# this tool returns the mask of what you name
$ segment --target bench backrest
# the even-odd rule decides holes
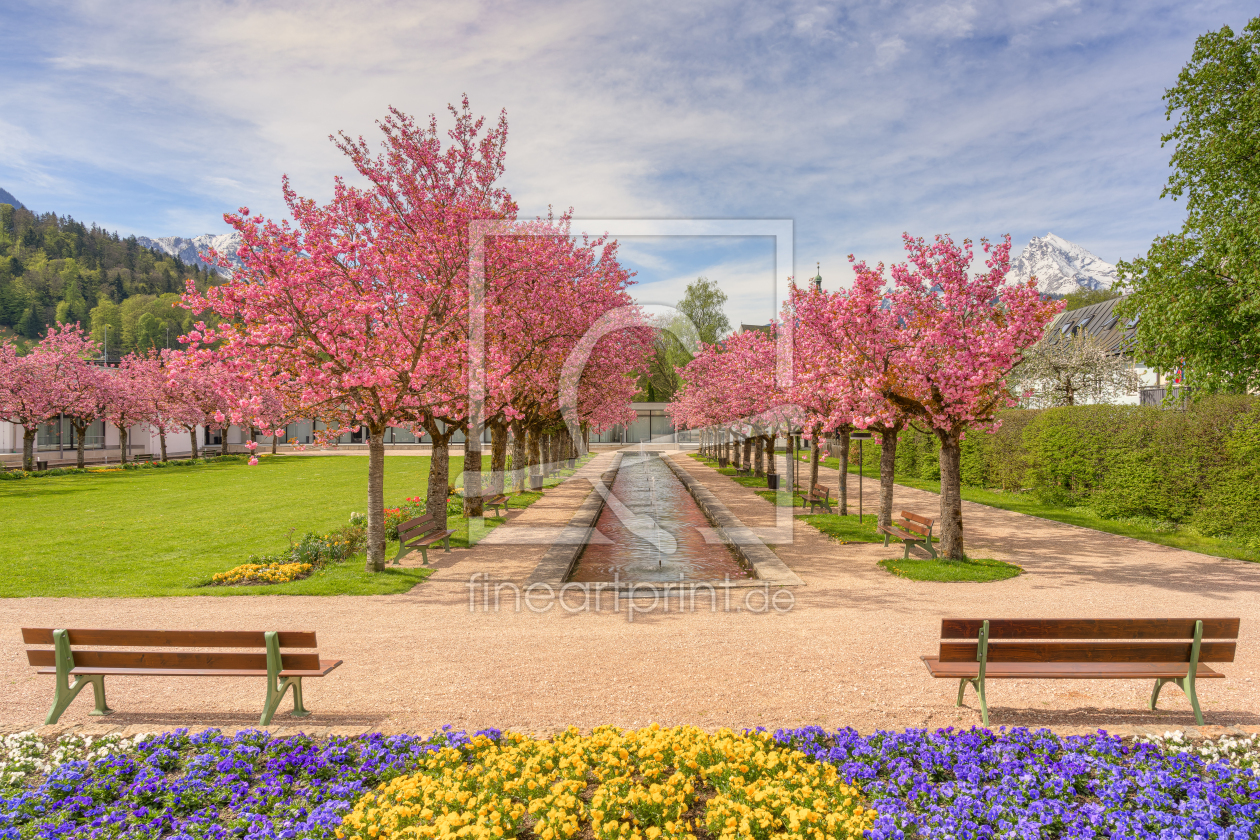
[[[399,542],[404,543],[412,539],[425,536],[441,529],[441,525],[430,513],[403,522],[398,526]]]
[[[981,643],[987,646],[987,662],[1190,662],[1196,647],[1196,627],[1201,621],[1202,631],[1197,642],[1197,662],[1233,662],[1240,621],[1237,617],[1211,619],[1024,619],[988,620],[988,638],[981,640],[984,619],[942,619],[940,657],[941,662],[977,661]]]
[[[934,519],[922,516],[909,511],[902,510],[900,513],[901,520],[896,524],[904,530],[910,532],[929,538],[932,536],[932,531],[934,524]]]
[[[820,484],[812,484],[812,491],[813,495],[825,498],[829,498],[830,488]]]
[[[95,650],[73,649],[72,654],[74,667],[155,669],[240,670],[264,670],[268,668],[267,633],[260,631],[193,631],[70,629],[64,631],[68,649],[80,646],[155,648],[167,648],[163,650]],[[28,664],[35,666],[53,666],[57,664],[55,630],[51,628],[21,628],[24,644],[54,646],[54,649],[27,648]],[[281,668],[295,670],[319,670],[319,653],[280,653]],[[277,632],[278,648],[314,649],[317,645],[315,632]],[[254,648],[257,652],[233,652],[174,650],[168,648]]]

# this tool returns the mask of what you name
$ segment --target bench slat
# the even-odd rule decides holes
[[[133,668],[147,671],[153,669],[208,670],[260,670],[266,673],[267,657],[265,653],[237,653],[170,651],[117,651],[73,650],[73,657],[76,668]],[[316,670],[320,667],[318,653],[286,654],[281,653],[281,664],[283,669]],[[50,650],[27,649],[28,663],[37,666],[55,666],[55,652]]]
[[[1008,662],[1065,662],[1088,663],[1111,662],[1188,662],[1193,644],[1186,642],[1146,642],[1142,641],[1086,642],[990,641],[988,645],[988,659],[989,663]],[[976,642],[949,642],[941,641],[939,659],[943,662],[977,661],[978,652]],[[1234,662],[1236,642],[1201,642],[1199,660],[1206,662]]]
[[[68,629],[70,645],[157,647],[206,647],[265,648],[265,637],[263,631],[196,631],[85,629]],[[317,648],[316,633],[280,631],[278,635],[281,648]],[[52,645],[54,628],[22,628],[23,641],[27,644]]]
[[[1193,639],[1196,619],[1006,619],[989,621],[989,639]],[[977,639],[983,620],[979,619],[942,619],[941,639]],[[1239,630],[1240,618],[1216,618],[1203,620],[1203,639],[1237,639]]]
[[[1011,662],[1007,663],[988,663],[985,678],[1064,679],[1153,679],[1186,676],[1186,663],[1046,663]],[[921,657],[933,678],[970,679],[978,676],[978,662],[942,662],[934,657]],[[1200,662],[1195,679],[1212,678],[1224,678],[1225,675]]]
[[[934,524],[934,519],[916,514],[910,511],[900,511],[901,518],[907,520],[917,523],[930,529]]]
[[[222,677],[239,676],[267,676],[267,669],[186,669],[170,668],[166,669],[93,667],[87,668],[76,667],[70,671],[70,675],[150,675],[173,676],[218,676]],[[320,667],[316,670],[287,669],[280,672],[279,677],[323,677],[342,664],[342,660],[320,660]],[[56,674],[56,667],[42,667],[37,669],[36,674]]]
[[[402,542],[406,547],[411,548],[418,547],[422,545],[427,546],[447,538],[453,534],[454,530],[447,530],[443,531],[438,531],[428,534],[412,538],[408,538]]]
[[[913,532],[925,539],[931,532],[931,528],[923,526],[913,521],[907,520],[895,522],[895,525],[903,528],[907,531]]]
[[[903,541],[918,542],[926,542],[927,538],[925,535],[920,535],[907,532],[900,529],[894,526],[882,526],[878,528],[879,532],[886,533],[894,537]]]

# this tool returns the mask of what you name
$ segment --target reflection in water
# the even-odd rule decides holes
[[[611,540],[611,544],[593,544],[586,547],[570,580],[581,582],[691,581],[733,579],[746,579],[751,577],[725,545],[706,543],[696,528],[709,527],[708,521],[689,492],[660,458],[653,454],[627,454],[623,458],[612,488],[613,499],[609,499],[597,522],[597,529]]]

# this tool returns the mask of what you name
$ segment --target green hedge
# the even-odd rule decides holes
[[[1138,518],[1193,527],[1205,536],[1230,538],[1253,548],[1260,548],[1260,400],[1249,396],[1218,396],[1204,399],[1182,410],[1134,406],[1093,405],[1003,412],[1002,425],[995,433],[972,432],[964,439],[961,470],[964,485],[1034,494],[1040,502],[1053,506],[1090,508],[1105,518]],[[897,474],[923,480],[939,480],[938,444],[934,437],[908,428],[898,442]],[[866,464],[877,467],[879,446],[866,446]]]

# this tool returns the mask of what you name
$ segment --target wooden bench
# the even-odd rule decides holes
[[[933,678],[960,679],[956,704],[961,706],[966,685],[974,685],[980,699],[983,725],[989,725],[985,687],[986,679],[1155,679],[1148,709],[1154,711],[1162,686],[1171,682],[1183,690],[1192,706],[1198,726],[1204,723],[1195,689],[1196,679],[1225,677],[1203,662],[1233,662],[1240,621],[1237,617],[1224,619],[1014,619],[1010,620],[942,619],[939,656],[922,658]]]
[[[498,512],[502,509],[506,509],[508,498],[505,494],[498,494],[483,498],[483,509],[488,508],[494,510],[496,517],[502,515]]]
[[[398,527],[399,549],[392,564],[399,565],[403,556],[413,550],[421,550],[423,564],[428,565],[427,554],[428,547],[440,541],[444,543],[445,551],[450,552],[450,536],[454,533],[454,529],[445,529],[430,513],[402,522]]]
[[[888,526],[878,526],[877,531],[884,534],[884,546],[888,545],[889,538],[893,537],[902,541],[905,546],[904,559],[908,559],[911,545],[922,545],[934,560],[938,556],[932,542],[932,532],[934,524],[934,519],[917,515],[908,511],[902,510],[899,515],[901,519]]]
[[[96,703],[91,715],[107,715],[113,711],[106,704],[104,682],[105,676],[258,676],[267,678],[267,692],[260,725],[269,724],[287,690],[293,688],[293,717],[304,717],[310,713],[303,707],[302,678],[323,677],[341,664],[341,660],[320,660],[314,632],[176,631],[21,628],[24,644],[54,648],[27,648],[28,661],[41,674],[54,674],[56,679],[53,703],[45,722],[53,725],[85,685],[92,685]],[[253,648],[252,652],[172,650],[176,648]],[[80,647],[139,647],[147,650],[118,650],[74,649]],[[282,648],[305,649],[303,653],[281,653]]]
[[[832,513],[830,501],[830,488],[819,484],[812,484],[809,494],[802,494],[802,506],[809,503],[811,515],[814,511],[816,506],[822,505],[827,513]]]

